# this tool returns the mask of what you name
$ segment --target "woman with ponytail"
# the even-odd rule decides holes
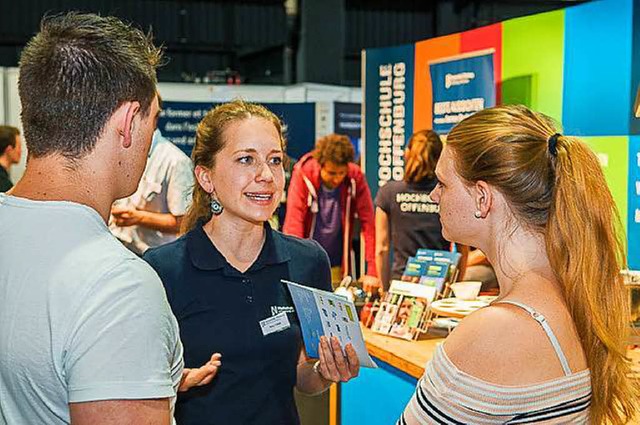
[[[449,240],[478,247],[487,255],[496,272],[500,293],[496,301],[466,318],[436,351],[399,423],[562,423],[625,424],[636,415],[639,392],[637,381],[629,378],[630,363],[626,356],[626,338],[629,327],[626,294],[619,271],[624,267],[625,254],[617,211],[596,156],[581,140],[560,134],[550,118],[521,106],[500,106],[481,111],[464,120],[451,131],[436,170],[439,183],[430,196],[439,204],[444,237]]]
[[[219,106],[208,112],[198,126],[192,155],[196,182],[192,206],[183,219],[183,236],[174,242],[146,251],[144,258],[158,273],[164,284],[170,305],[179,323],[186,368],[196,367],[210,360],[210,353],[218,352],[214,359],[219,368],[212,382],[179,394],[175,412],[176,422],[182,425],[201,424],[299,424],[293,393],[294,387],[307,395],[322,392],[333,382],[345,382],[358,374],[359,365],[356,353],[350,343],[343,351],[337,338],[320,338],[320,359],[308,360],[303,347],[300,328],[290,295],[280,279],[287,279],[326,290],[331,290],[330,269],[327,255],[315,241],[290,237],[271,229],[267,222],[280,202],[285,181],[283,163],[285,140],[281,123],[277,116],[262,106],[241,101],[235,101]]]

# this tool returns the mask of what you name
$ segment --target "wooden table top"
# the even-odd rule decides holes
[[[374,332],[367,328],[362,327],[367,349],[371,355],[417,379],[421,377],[424,372],[424,368],[426,364],[432,357],[438,344],[445,340],[441,337],[436,337],[414,341],[410,341],[383,335]]]

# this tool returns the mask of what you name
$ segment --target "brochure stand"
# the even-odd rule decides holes
[[[436,301],[449,297],[451,290],[450,284],[457,280],[460,254],[443,251],[420,249],[415,256],[409,259],[401,280],[392,281],[389,291],[380,302],[376,301],[371,309],[377,313],[370,315],[365,324],[375,332],[409,340],[416,340],[423,334],[429,331],[436,316],[431,306]]]

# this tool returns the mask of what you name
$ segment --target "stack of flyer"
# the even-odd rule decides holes
[[[409,257],[401,280],[407,282],[419,283],[423,285],[431,286],[436,288],[436,293],[440,294],[444,289],[446,282],[452,280],[454,277],[461,254],[452,252],[426,249],[419,249],[414,257]]]

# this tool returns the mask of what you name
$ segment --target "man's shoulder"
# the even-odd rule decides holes
[[[317,159],[311,153],[307,153],[298,160],[294,167],[294,172],[296,171],[310,177],[317,173],[319,174],[321,166]]]
[[[191,166],[191,159],[177,146],[172,142],[168,140],[164,139],[155,147],[155,153],[151,156],[163,161],[167,161],[174,165],[187,165]]]
[[[349,163],[348,168],[347,177],[355,181],[355,182],[358,187],[362,187],[364,185],[368,185],[364,174],[360,166],[354,163]]]
[[[362,175],[365,173],[363,173],[361,168],[358,164],[351,162],[349,162],[348,165],[348,171],[349,175],[353,175],[354,176],[358,175]]]
[[[145,285],[155,285],[159,283],[159,279],[157,273],[144,261],[125,247],[117,240],[110,235],[105,235],[101,238],[97,239],[86,246],[82,253],[71,256],[65,260],[68,265],[78,262],[83,263],[77,270],[84,273],[87,280],[93,281],[98,286],[104,285],[104,281],[110,281],[109,284],[126,286],[132,282]]]

